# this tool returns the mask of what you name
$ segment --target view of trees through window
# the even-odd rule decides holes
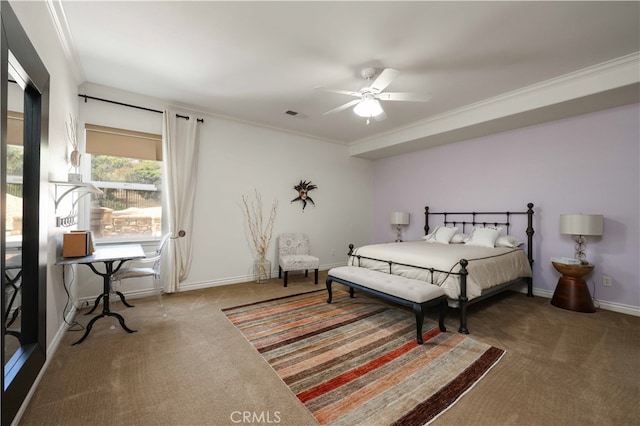
[[[162,165],[160,161],[144,160],[105,155],[91,155],[91,180],[93,184],[102,190],[103,194],[92,194],[91,207],[91,228],[96,238],[150,236],[161,236],[161,193]]]
[[[106,155],[86,155],[91,164],[91,174],[90,181],[104,193],[91,195],[90,226],[96,238],[123,237],[159,237],[162,233],[161,183],[162,179],[162,161],[145,160]],[[24,157],[24,150],[22,146],[8,144],[6,164],[7,184],[6,209],[6,232],[9,239],[22,238],[22,181]]]
[[[23,186],[22,181],[24,157],[24,150],[22,146],[12,145],[7,145],[7,158],[6,163],[7,185],[6,208],[6,224],[5,222],[7,237],[10,240],[22,237],[22,208],[23,199],[22,190]]]
[[[9,176],[23,176],[24,150],[22,146],[11,145],[7,145],[7,157],[6,174]]]

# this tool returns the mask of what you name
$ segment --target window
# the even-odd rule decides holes
[[[6,227],[7,241],[21,241],[22,235],[23,201],[23,170],[24,158],[23,135],[23,113],[8,110],[7,115],[7,153],[6,166],[7,184],[6,207]]]
[[[162,167],[161,135],[131,131],[87,124],[85,128],[86,134],[86,150],[91,172],[90,180],[97,187],[102,190],[103,194],[91,194],[90,227],[96,239],[106,239],[110,238],[125,239],[145,237],[158,237],[162,235],[162,199],[161,195]]]

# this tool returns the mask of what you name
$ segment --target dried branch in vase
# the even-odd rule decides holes
[[[274,199],[267,222],[265,222],[263,216],[263,206],[261,197],[257,190],[255,190],[255,201],[249,201],[247,195],[242,197],[246,217],[253,244],[260,259],[265,259],[272,237],[273,228],[277,213],[278,201]]]
[[[70,162],[71,166],[77,169],[80,165],[80,154],[78,148],[78,144],[77,135],[78,125],[71,114],[69,116],[70,121],[65,123],[67,134],[67,141],[71,144],[73,149],[70,155]]]

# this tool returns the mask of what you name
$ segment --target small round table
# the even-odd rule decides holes
[[[550,304],[560,308],[578,312],[591,313],[596,312],[587,284],[583,278],[593,270],[594,266],[590,264],[579,264],[575,265],[552,262],[555,269],[563,275],[559,280]]]

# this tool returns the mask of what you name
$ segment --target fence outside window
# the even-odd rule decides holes
[[[101,186],[99,182],[96,186],[102,190],[104,194],[92,195],[90,223],[91,230],[96,238],[123,237],[158,236],[162,234],[162,223],[161,193],[152,185],[145,185],[145,189],[114,187],[104,187],[119,185],[106,183]]]

